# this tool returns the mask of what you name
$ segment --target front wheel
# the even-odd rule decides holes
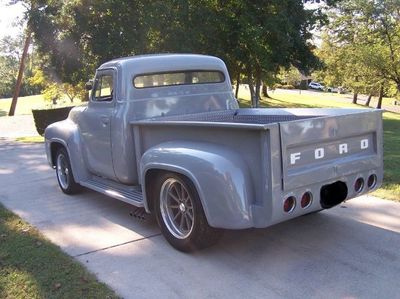
[[[221,235],[221,230],[216,229],[209,226],[197,192],[192,182],[185,177],[174,173],[164,173],[158,179],[156,183],[156,195],[155,210],[158,223],[164,236],[173,247],[184,252],[188,252],[208,247],[216,243]]]
[[[74,194],[80,191],[81,186],[75,182],[73,175],[71,166],[68,154],[65,148],[60,148],[56,154],[56,173],[58,182],[61,190],[66,194]]]

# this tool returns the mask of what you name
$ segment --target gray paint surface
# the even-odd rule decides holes
[[[92,188],[100,192],[107,193],[108,187],[117,184],[122,188],[145,186],[148,171],[160,169],[177,172],[188,176],[196,187],[209,224],[218,228],[241,229],[253,227],[265,227],[321,209],[320,194],[323,186],[339,181],[346,183],[348,190],[346,200],[370,192],[380,186],[383,176],[382,131],[382,110],[367,109],[240,109],[233,95],[228,73],[225,64],[218,58],[200,55],[151,55],[117,59],[104,64],[97,70],[97,75],[105,72],[114,74],[114,98],[108,102],[98,102],[91,99],[86,107],[73,109],[67,120],[53,124],[46,129],[46,149],[50,161],[52,143],[60,142],[68,148],[75,180],[91,189],[91,182],[99,176],[110,180],[109,186]],[[133,87],[132,80],[139,74],[199,69],[221,71],[227,79],[222,83],[161,86],[139,89]],[[354,191],[354,183],[359,178],[366,180],[373,174],[377,175],[377,184],[372,188],[365,187],[360,193]],[[297,198],[297,206],[290,214],[283,211],[284,201],[289,195]],[[306,191],[313,193],[313,202],[308,208],[300,208],[299,200]],[[143,200],[131,201],[133,205],[144,206],[150,214],[148,199],[143,188]],[[342,145],[346,147],[345,152],[341,152]]]
[[[367,196],[363,196],[345,203],[339,207],[316,214],[298,218],[269,228],[227,232],[219,244],[212,248],[189,255],[174,250],[162,237],[155,223],[151,218],[143,222],[129,216],[131,206],[89,190],[77,196],[66,196],[59,191],[53,172],[47,165],[43,145],[24,145],[7,142],[3,140],[0,145],[0,202],[38,228],[51,240],[72,256],[81,255],[77,259],[124,298],[342,298],[398,298],[400,291],[398,276],[400,272],[400,204]]]

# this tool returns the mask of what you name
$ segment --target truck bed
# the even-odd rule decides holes
[[[150,119],[131,122],[135,143],[137,161],[140,161],[142,154],[151,148],[160,149],[171,146],[182,149],[188,146],[192,148],[210,148],[214,145],[236,153],[248,168],[248,175],[253,183],[254,195],[251,200],[254,218],[254,227],[261,227],[282,221],[282,198],[289,196],[300,198],[305,191],[312,192],[315,204],[307,209],[297,209],[292,213],[285,214],[284,218],[290,218],[321,209],[319,203],[324,200],[320,193],[328,187],[331,194],[338,194],[340,184],[346,184],[346,190],[336,203],[368,192],[382,183],[382,135],[381,110],[373,109],[310,109],[306,108],[296,109],[241,109],[171,116],[162,116]],[[358,178],[363,178],[365,182],[372,175],[376,175],[376,182],[370,189],[366,187],[356,192],[353,185]],[[215,189],[208,195],[213,198]]]
[[[207,122],[236,123],[259,124],[267,124],[292,121],[297,120],[319,117],[322,115],[314,115],[312,110],[302,111],[304,109],[296,109],[292,112],[290,112],[286,109],[251,109],[243,108],[241,109],[207,112],[201,113],[170,116],[163,116],[152,119],[155,121],[166,121],[173,122],[177,121],[194,122]]]

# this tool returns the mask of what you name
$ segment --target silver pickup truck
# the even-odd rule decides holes
[[[335,206],[344,201],[374,190],[381,185],[383,175],[382,132],[382,111],[365,109],[246,109],[238,107],[225,64],[218,58],[209,56],[172,54],[137,56],[113,60],[100,66],[93,81],[86,86],[92,91],[87,106],[73,108],[66,120],[52,124],[45,130],[46,150],[49,163],[55,169],[60,189],[67,194],[75,193],[83,186],[144,209],[148,213],[154,213],[164,236],[178,250],[189,251],[206,247],[218,241],[222,229],[262,228],[306,214]]]

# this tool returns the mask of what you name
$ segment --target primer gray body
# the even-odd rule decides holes
[[[96,73],[111,72],[114,78],[114,90],[112,102],[96,102],[91,99],[86,107],[73,108],[67,120],[50,125],[45,132],[47,156],[50,164],[54,166],[53,153],[56,143],[66,146],[69,153],[75,180],[85,186],[140,207],[145,207],[147,212],[152,212],[146,195],[147,173],[154,170],[173,171],[184,175],[191,179],[197,189],[209,224],[214,227],[236,229],[255,227],[264,227],[321,209],[319,197],[322,186],[338,181],[344,182],[348,187],[347,199],[367,193],[381,185],[383,172],[382,137],[382,111],[366,109],[240,109],[233,95],[228,73],[223,62],[219,58],[197,55],[154,55],[118,59],[102,65]],[[139,74],[183,70],[204,70],[219,70],[225,74],[225,81],[221,83],[159,87],[140,89],[133,88],[132,79]],[[292,195],[299,199],[306,190],[313,193],[313,203],[304,210],[298,204],[291,214],[283,212],[283,202],[286,197]],[[362,192],[356,193],[353,187],[354,181],[360,177],[366,179],[371,174],[377,175],[377,182],[373,189],[364,188]]]

